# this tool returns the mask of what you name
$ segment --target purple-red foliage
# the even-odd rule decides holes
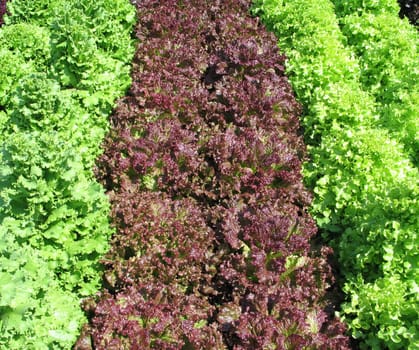
[[[185,344],[193,344],[193,348],[206,350],[223,349],[223,340],[216,328],[216,324],[199,326],[199,321],[207,319],[210,315],[211,306],[204,300],[194,295],[186,295],[174,285],[149,282],[145,284],[139,283],[115,295],[104,292],[101,300],[94,308],[95,317],[90,326],[83,330],[93,336],[95,349],[117,350],[126,349],[136,350],[155,349],[169,350],[176,349],[185,349]],[[82,346],[82,337],[75,348],[82,349],[89,349],[89,346]]]
[[[0,25],[1,27],[4,23],[4,22],[3,18],[7,11],[7,4],[6,6],[7,0],[0,0]]]
[[[97,175],[107,189],[113,206],[112,217],[116,230],[111,249],[105,260],[104,291],[84,305],[91,318],[75,349],[287,349],[347,349],[348,344],[343,325],[326,314],[325,292],[331,282],[331,273],[326,261],[330,249],[325,248],[315,254],[310,247],[310,240],[316,233],[316,227],[307,210],[311,197],[302,185],[301,162],[306,152],[299,132],[299,108],[284,72],[284,58],[278,51],[275,38],[248,16],[248,1],[204,1],[145,0],[137,3],[139,21],[136,31],[139,42],[133,65],[133,82],[129,95],[122,99],[111,119],[112,129],[105,143],[105,152],[98,162]]]

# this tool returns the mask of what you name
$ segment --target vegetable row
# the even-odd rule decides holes
[[[85,309],[91,317],[75,348],[81,350],[89,343],[96,349],[269,349],[273,348],[348,349],[348,341],[343,324],[333,317],[333,308],[325,292],[333,281],[327,259],[330,248],[312,249],[309,241],[316,233],[316,227],[307,210],[311,197],[302,185],[301,164],[305,151],[299,131],[299,109],[284,71],[284,57],[279,54],[274,37],[261,28],[248,14],[248,2],[192,0],[185,4],[179,1],[146,0],[137,3],[138,23],[135,32],[139,43],[133,63],[133,83],[127,96],[121,99],[111,119],[112,128],[105,142],[105,151],[97,165],[97,176],[106,187],[112,203],[112,216],[116,231],[105,259],[105,287],[99,295],[86,301]]]
[[[15,349],[69,349],[75,341],[86,318],[80,306],[81,298],[92,294],[99,288],[101,278],[98,260],[108,249],[108,241],[112,231],[109,224],[109,201],[102,186],[96,182],[92,169],[100,150],[100,144],[108,128],[108,116],[117,97],[123,95],[130,82],[130,63],[134,50],[131,32],[135,17],[135,8],[127,1],[25,1],[15,0],[7,3],[10,16],[5,16],[5,24],[0,30],[0,142],[1,146],[0,165],[0,348]]]
[[[247,16],[248,2],[193,1],[193,7],[180,2],[147,0],[137,5],[139,22],[135,33],[140,43],[133,62],[133,85],[111,118],[112,126],[95,174],[108,191],[115,234],[103,265],[105,289],[96,297],[84,300],[84,308],[89,317],[75,348],[156,348],[243,349],[297,346],[344,349],[348,344],[343,325],[333,317],[333,304],[326,298],[332,279],[327,260],[330,249],[313,250],[310,241],[317,231],[307,210],[311,200],[300,179],[301,162],[306,159],[298,122],[299,109],[284,73],[285,57],[278,54],[274,39]],[[81,298],[92,295],[100,285],[100,258],[109,248],[107,241],[113,232],[108,223],[109,202],[92,171],[101,141],[108,130],[107,119],[115,100],[130,84],[128,64],[134,52],[130,35],[135,18],[134,8],[126,1],[70,2],[61,0],[28,2],[16,0],[7,4],[10,14],[0,32],[0,105],[1,151],[0,214],[1,266],[0,275],[1,345],[10,348],[70,348],[86,318],[78,307]],[[256,0],[253,9],[279,38],[279,45],[288,56],[287,73],[304,110],[303,126],[311,160],[303,165],[306,182],[316,195],[311,210],[324,236],[337,253],[347,299],[340,313],[363,348],[415,349],[418,345],[417,227],[418,223],[417,117],[418,107],[417,32],[398,18],[396,1],[302,1]]]
[[[402,144],[415,166],[418,166],[419,156],[419,71],[418,67],[419,55],[419,37],[417,31],[406,21],[401,21],[398,16],[399,4],[395,1],[346,1],[334,0],[335,12],[343,34],[351,52],[355,53],[361,73],[359,79],[362,89],[370,93],[376,102],[377,126],[388,130],[391,136]]]
[[[343,287],[347,297],[340,314],[350,328],[352,336],[361,340],[361,349],[416,349],[419,343],[418,332],[418,271],[417,234],[419,226],[417,148],[418,123],[417,116],[418,103],[417,34],[408,23],[397,18],[396,1],[358,1],[256,0],[252,9],[277,36],[279,45],[288,57],[287,73],[298,98],[302,103],[305,111],[302,121],[311,161],[304,165],[305,182],[316,193],[311,210],[323,234],[324,240],[331,244],[338,256],[338,265],[343,278]]]

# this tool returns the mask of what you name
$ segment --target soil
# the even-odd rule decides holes
[[[419,0],[400,0],[397,2],[399,2],[401,9],[399,13],[399,17],[403,18],[407,17],[411,23],[417,27],[419,30]]]

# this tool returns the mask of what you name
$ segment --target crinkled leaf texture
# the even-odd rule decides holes
[[[277,34],[279,44],[288,55],[287,70],[292,84],[307,113],[302,118],[311,161],[304,166],[305,181],[315,193],[311,211],[323,233],[323,239],[331,244],[335,250],[347,298],[342,307],[341,317],[348,325],[353,336],[360,340],[362,349],[416,349],[418,345],[418,327],[417,316],[419,309],[417,288],[418,262],[417,250],[419,219],[419,172],[415,161],[417,150],[417,113],[409,114],[419,107],[417,96],[417,35],[407,23],[397,18],[397,4],[395,0],[330,1],[326,0],[256,0],[254,10],[268,27]],[[340,24],[337,16],[342,16]]]
[[[76,345],[76,349],[176,349],[344,349],[349,347],[343,325],[326,312],[326,290],[331,284],[331,272],[326,260],[331,249],[311,250],[310,240],[316,233],[316,227],[307,210],[311,197],[302,184],[300,164],[306,153],[300,134],[298,116],[300,111],[284,72],[284,58],[279,52],[274,38],[248,16],[248,1],[211,1],[197,0],[189,2],[146,0],[137,3],[139,23],[135,31],[139,42],[133,65],[133,82],[129,94],[121,100],[111,118],[112,128],[105,142],[105,154],[100,157],[96,174],[107,188],[112,204],[112,218],[116,229],[111,249],[105,258],[104,290],[95,298],[86,300],[85,308],[91,319]]]
[[[81,299],[93,294],[100,287],[100,273],[103,269],[98,260],[108,249],[108,241],[112,232],[109,222],[110,204],[103,187],[96,182],[92,169],[108,127],[107,117],[117,97],[123,94],[130,83],[129,65],[134,49],[131,32],[135,17],[135,8],[126,0],[73,1],[51,0],[28,1],[15,0],[7,4],[10,15],[5,17],[6,24],[0,28],[0,280],[0,349],[68,349],[74,344],[82,324],[86,319],[80,306]],[[96,35],[96,30],[104,34]]]

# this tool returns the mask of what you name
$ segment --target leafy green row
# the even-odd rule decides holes
[[[5,26],[0,29],[0,174],[0,349],[69,349],[78,336],[81,326],[86,320],[80,306],[80,299],[95,292],[100,285],[100,268],[98,260],[108,249],[108,240],[112,232],[108,218],[110,205],[102,187],[94,180],[93,165],[100,152],[100,145],[108,128],[107,118],[113,107],[115,99],[123,94],[130,84],[130,64],[134,51],[134,43],[130,35],[136,18],[134,7],[126,0],[99,0],[95,1],[41,0],[33,1],[15,0],[7,4],[11,16],[5,18]]]
[[[319,0],[315,2],[308,0],[255,0],[252,9],[279,38],[279,45],[288,56],[287,68],[290,79],[299,100],[303,103],[305,110],[303,121],[305,136],[312,162],[305,165],[305,176],[307,184],[314,190],[315,196],[312,212],[326,239],[334,246],[345,282],[344,289],[348,300],[342,305],[341,316],[348,324],[353,336],[361,340],[363,349],[417,349],[419,345],[417,315],[419,311],[417,276],[418,272],[417,233],[419,225],[418,186],[418,171],[409,160],[401,143],[391,138],[387,130],[377,127],[378,114],[373,96],[362,89],[361,68],[340,30],[332,3],[328,0]]]
[[[377,102],[377,109],[380,116],[379,125],[385,127],[402,143],[417,167],[419,158],[419,37],[415,28],[411,26],[407,19],[401,21],[398,15],[400,8],[397,0],[359,1],[333,0],[342,30],[347,39],[350,46],[358,57],[361,70],[360,80],[364,88],[373,95]]]

